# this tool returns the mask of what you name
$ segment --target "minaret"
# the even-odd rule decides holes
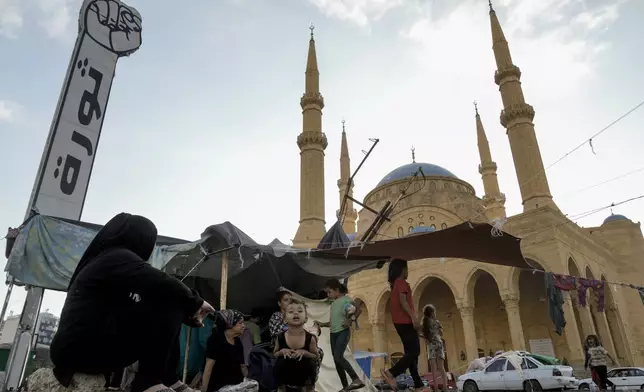
[[[300,102],[303,118],[303,129],[297,140],[297,144],[300,150],[301,163],[300,174],[300,217],[299,226],[293,241],[294,247],[307,248],[315,248],[326,232],[325,219],[324,151],[328,144],[326,136],[322,131],[322,110],[324,106],[324,101],[319,89],[319,72],[317,62],[313,31],[315,26],[311,25],[311,31],[305,76],[305,91]]]
[[[492,159],[489,144],[478,110],[477,103],[474,101],[477,136],[477,141],[479,152],[481,162],[478,169],[482,177],[485,193],[483,197],[484,204],[486,207],[486,215],[489,220],[498,220],[506,217],[505,202],[505,195],[500,192],[497,175],[497,165]]]
[[[490,1],[490,16],[493,47],[497,68],[494,76],[495,82],[499,87],[504,108],[500,116],[500,121],[507,131],[525,212],[526,211],[550,204],[554,206],[534,128],[533,120],[535,113],[533,107],[525,102],[520,80],[521,74],[520,68],[513,64],[508,44],[506,40],[495,12]]]
[[[340,199],[340,209],[342,207],[350,178],[351,174],[350,163],[350,159],[345,128],[345,121],[342,119],[342,135],[340,161],[340,178],[337,183],[338,184]],[[343,230],[346,234],[355,233],[356,229],[357,212],[351,199],[347,199],[345,206],[344,221],[342,226]],[[353,188],[354,184],[352,183],[349,188],[348,193],[349,196],[353,197]],[[340,212],[338,209],[338,216]]]

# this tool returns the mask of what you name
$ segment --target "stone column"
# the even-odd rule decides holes
[[[519,304],[519,295],[504,295],[502,299],[506,310],[512,343],[512,350],[526,350],[526,346],[523,328],[521,320]]]
[[[386,327],[384,323],[375,322],[371,324],[373,339],[373,348],[374,352],[381,352],[388,353],[386,330]],[[372,361],[372,375],[379,376],[379,370],[385,367],[384,358],[374,358]]]
[[[583,364],[585,359],[583,348],[581,341],[580,332],[577,327],[577,323],[571,298],[570,293],[566,291],[562,292],[564,300],[563,308],[566,325],[564,329],[566,340],[570,353],[570,358],[568,358],[570,363]]]
[[[582,334],[581,338],[582,342],[588,335],[593,335],[597,333],[592,319],[591,310],[589,306],[581,306],[576,300],[572,300],[573,304],[577,308],[581,324],[582,330],[581,332]]]
[[[607,319],[605,312],[596,312],[593,307],[593,312],[597,323],[598,335],[601,341],[603,346],[613,357],[613,358],[617,359],[617,353],[615,349],[615,345],[610,331]]]
[[[466,304],[459,304],[458,308],[460,313],[463,327],[464,337],[467,356],[468,361],[472,361],[478,357],[478,351],[476,333],[475,329],[473,312],[474,310],[473,306]]]

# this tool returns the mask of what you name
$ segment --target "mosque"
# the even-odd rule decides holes
[[[594,291],[589,289],[587,306],[581,306],[577,292],[563,292],[566,324],[561,335],[557,334],[548,313],[544,274],[540,270],[604,281],[641,284],[644,270],[644,239],[639,225],[620,215],[611,215],[598,227],[581,227],[568,220],[554,202],[545,172],[533,122],[535,111],[525,100],[520,81],[521,70],[513,63],[509,47],[494,9],[490,7],[489,13],[496,68],[494,75],[503,103],[499,121],[506,128],[524,209],[516,216],[506,216],[504,195],[499,188],[497,170],[480,116],[475,112],[474,121],[480,158],[479,172],[482,178],[485,194],[479,198],[472,186],[436,164],[415,162],[396,168],[389,173],[365,197],[362,203],[379,211],[387,201],[395,202],[400,190],[420,165],[426,177],[426,185],[397,205],[390,218],[380,230],[377,240],[401,237],[420,230],[441,230],[466,221],[481,222],[502,222],[504,231],[522,239],[522,252],[536,270],[532,271],[455,259],[424,259],[410,263],[409,280],[418,311],[427,303],[434,304],[443,327],[449,369],[456,374],[462,373],[472,359],[501,350],[525,350],[564,358],[576,368],[584,362],[583,339],[590,334],[598,334],[605,348],[623,365],[644,365],[644,305],[636,289],[606,283],[603,295],[596,293],[605,303],[604,312],[598,309]],[[301,99],[303,130],[297,139],[301,160],[300,197],[300,221],[294,241],[296,247],[311,248],[316,246],[325,233],[324,163],[327,138],[322,131],[321,122],[324,100],[320,92],[318,67],[314,39],[312,34],[309,44],[304,93]],[[359,273],[349,279],[350,295],[363,299],[366,306],[352,341],[354,349],[392,354],[402,352],[402,346],[390,320],[389,309],[389,288],[386,282],[386,268]],[[367,209],[356,210],[350,201],[346,207],[343,230],[360,238],[376,216]],[[351,172],[346,134],[343,130],[341,145],[341,171],[338,185],[342,202]],[[419,367],[427,372],[428,366],[424,347]],[[374,369],[383,365],[375,361]]]

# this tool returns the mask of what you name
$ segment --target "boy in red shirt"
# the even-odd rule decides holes
[[[397,390],[396,377],[408,370],[414,382],[415,389],[422,389],[424,386],[418,372],[418,364],[420,352],[420,344],[418,330],[420,326],[418,318],[414,309],[413,299],[410,286],[406,280],[408,275],[407,260],[395,259],[389,263],[388,279],[391,289],[391,300],[390,298],[392,320],[395,328],[402,342],[404,350],[404,355],[397,364],[387,371],[382,369],[381,374],[385,382],[391,386],[394,390]]]

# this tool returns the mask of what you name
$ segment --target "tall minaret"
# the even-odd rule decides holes
[[[347,185],[349,182],[351,174],[350,163],[350,159],[345,128],[345,121],[342,119],[342,135],[340,161],[340,178],[337,183],[338,184],[340,199],[340,208],[342,208],[345,195],[347,192]],[[357,211],[354,207],[353,200],[347,199],[345,206],[344,221],[342,227],[344,232],[347,234],[356,232]],[[353,188],[354,184],[352,183],[349,188],[348,193],[349,196],[353,197]],[[341,212],[338,209],[338,214]]]
[[[500,192],[497,175],[497,165],[492,159],[489,144],[478,110],[477,103],[474,101],[477,136],[477,141],[480,158],[479,173],[481,174],[484,187],[484,193],[483,200],[486,207],[486,217],[490,220],[498,220],[506,217],[505,202],[505,195]]]
[[[315,26],[311,25],[311,31],[305,76],[305,91],[300,102],[303,112],[303,130],[296,140],[300,150],[301,163],[300,174],[300,217],[299,226],[293,241],[294,247],[307,248],[315,248],[326,232],[325,221],[324,151],[328,144],[326,136],[322,131],[322,110],[324,106],[324,101],[319,89],[319,72],[317,62],[313,31]]]
[[[532,120],[535,114],[533,107],[525,102],[520,80],[521,72],[519,68],[513,64],[508,44],[506,40],[495,12],[490,1],[490,15],[493,49],[497,67],[494,77],[496,83],[499,87],[504,108],[500,116],[500,121],[507,131],[525,212],[549,204],[554,205],[548,183]]]

